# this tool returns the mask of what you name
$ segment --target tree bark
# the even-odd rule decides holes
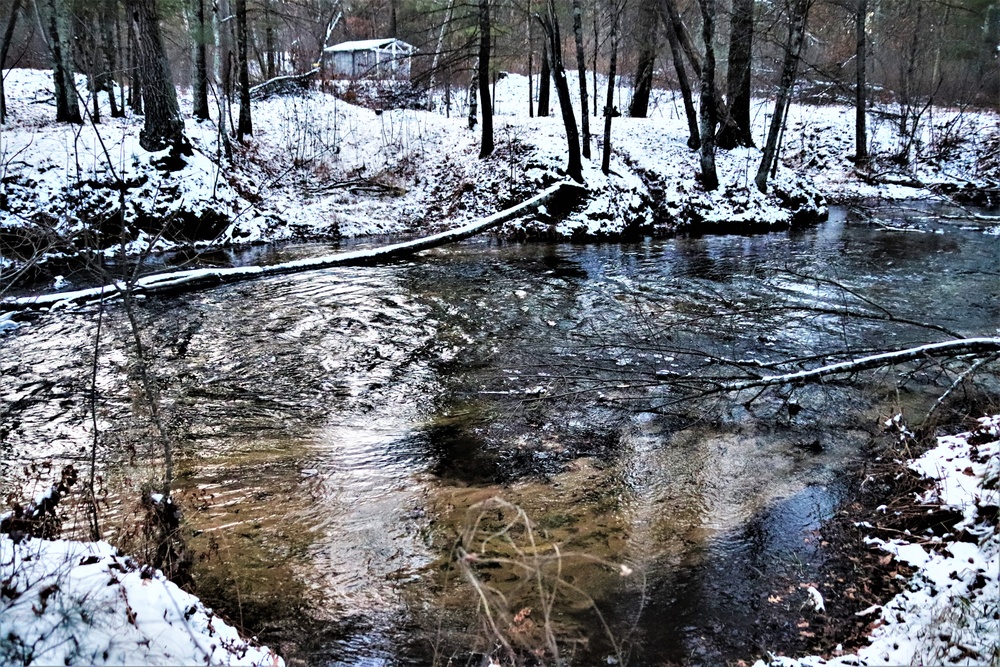
[[[232,148],[227,125],[229,116],[228,104],[229,100],[225,89],[226,74],[226,68],[228,64],[230,47],[229,33],[225,22],[229,16],[229,9],[228,0],[219,0],[215,9],[215,19],[213,23],[214,33],[214,39],[216,46],[216,56],[214,60],[214,77],[217,93],[216,97],[219,109],[218,131],[219,135],[219,145],[227,159],[232,158]]]
[[[561,46],[562,42],[554,0],[547,0],[547,14],[541,22],[548,38],[551,55],[551,74],[559,101],[561,114],[565,129],[568,148],[568,158],[567,173],[575,182],[583,183],[582,170],[582,164],[579,135],[571,100],[568,84],[563,63]]]
[[[493,112],[490,91],[490,63],[491,41],[491,28],[489,0],[479,0],[479,28],[480,38],[479,47],[478,70],[477,74],[482,118],[480,159],[487,157],[494,151],[493,120]]]
[[[868,161],[866,120],[866,103],[867,97],[866,74],[867,47],[866,26],[868,7],[868,0],[858,0],[855,25],[856,37],[856,87],[855,92],[856,140],[856,165],[862,168],[866,166]]]
[[[703,63],[692,38],[677,9],[675,0],[661,0],[661,6],[674,29],[682,50],[688,59],[696,76],[700,79],[703,75]],[[716,121],[721,123],[725,131],[720,133],[717,140],[718,146],[724,148],[733,148],[736,144],[733,138],[736,134],[734,129],[735,123],[724,100],[717,84],[712,88]]]
[[[136,35],[139,74],[142,84],[142,96],[145,112],[144,126],[140,133],[140,145],[152,153],[170,147],[178,154],[190,154],[190,146],[184,134],[184,122],[180,114],[176,93],[159,25],[159,18],[155,0],[127,0],[126,6],[131,15]]]
[[[754,182],[761,192],[767,192],[767,180],[776,155],[779,135],[782,129],[795,78],[803,42],[810,0],[794,0],[790,20],[789,34],[777,97],[761,162]]]
[[[573,0],[572,4],[573,8],[574,33],[581,102],[582,150],[583,157],[589,160],[591,156],[590,143],[590,134],[587,85],[586,80],[586,67],[583,40],[582,14],[583,12],[581,0]]]
[[[548,38],[543,34],[542,55],[542,59],[539,77],[539,89],[537,107],[537,115],[540,117],[548,117],[550,114],[550,81],[551,73]]]
[[[248,63],[248,29],[246,0],[236,0],[237,50],[237,61],[240,91],[240,109],[237,128],[237,140],[242,142],[245,136],[253,134],[251,111],[251,102]]]
[[[125,117],[124,108],[117,103],[115,96],[115,89],[116,73],[118,69],[118,55],[120,48],[120,42],[117,38],[115,28],[118,18],[118,6],[116,0],[102,0],[98,18],[101,47],[105,66],[105,70],[100,79],[102,88],[107,91],[112,118]]]
[[[733,129],[735,136],[731,138],[738,145],[749,147],[754,145],[752,136],[750,111],[751,99],[751,64],[753,33],[754,0],[734,0],[731,27],[727,79],[727,104],[734,123]]]
[[[208,92],[207,44],[209,37],[206,20],[205,5],[205,0],[189,0],[189,10],[191,27],[190,32],[192,43],[192,81],[193,115],[196,119],[209,120],[210,116]]]
[[[643,118],[647,116],[656,56],[656,49],[658,14],[656,10],[656,0],[645,0],[641,6],[640,23],[639,51],[633,96],[629,108],[629,116]]]
[[[701,144],[697,112],[694,106],[690,82],[684,64],[683,51],[673,25],[669,20],[664,20],[665,29],[682,98],[689,131],[688,147],[694,150],[699,149]]]
[[[699,0],[703,21],[703,36],[705,51],[705,56],[703,65],[700,106],[700,160],[703,186],[706,191],[716,190],[719,184],[715,162],[715,129],[717,121],[715,91],[715,71],[714,34],[715,0]]]
[[[40,15],[40,22],[44,27],[53,64],[53,77],[56,101],[56,122],[83,123],[77,96],[72,61],[72,39],[70,22],[63,0],[38,0],[37,5]]]
[[[527,62],[528,90],[528,104],[529,118],[534,118],[534,92],[533,69],[533,55],[532,32],[532,9],[529,1],[526,30],[527,34],[527,51],[528,58]]]
[[[8,21],[0,45],[0,124],[5,123],[7,114],[5,92],[3,81],[3,72],[13,35],[22,0],[12,0]]]
[[[607,176],[610,171],[610,159],[612,147],[611,137],[612,121],[614,114],[614,94],[617,72],[618,36],[620,12],[613,1],[610,8],[613,14],[610,27],[611,51],[609,65],[608,81],[604,114],[604,141],[602,159],[602,172]]]

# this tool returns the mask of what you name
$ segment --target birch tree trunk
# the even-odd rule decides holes
[[[794,0],[791,11],[789,34],[777,97],[761,162],[755,180],[755,184],[761,192],[766,192],[768,177],[775,160],[779,135],[782,129],[796,75],[797,67],[805,34],[805,30],[810,0]]]
[[[582,148],[583,157],[589,160],[591,158],[589,117],[588,106],[588,94],[586,80],[586,67],[583,43],[582,6],[581,0],[572,0],[573,10],[574,33],[581,102]]]

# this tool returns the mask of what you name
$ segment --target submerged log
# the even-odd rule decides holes
[[[266,266],[197,269],[165,272],[140,277],[132,281],[118,281],[100,287],[76,291],[0,300],[0,312],[39,311],[93,303],[117,297],[126,292],[145,295],[194,291],[222,284],[251,280],[263,277],[296,273],[334,267],[378,264],[463,240],[487,231],[562,196],[577,197],[584,191],[584,187],[567,181],[553,185],[528,200],[504,210],[454,229],[409,241],[381,247],[335,254]]]

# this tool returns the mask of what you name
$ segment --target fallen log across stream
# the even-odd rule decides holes
[[[578,197],[585,190],[582,186],[567,181],[554,184],[528,200],[504,210],[454,229],[409,241],[379,247],[299,260],[273,265],[224,268],[207,268],[164,272],[142,276],[130,281],[124,280],[90,289],[0,300],[0,312],[37,311],[84,305],[114,298],[128,292],[133,295],[171,294],[209,288],[217,285],[341,266],[369,265],[390,261],[426,250],[457,242],[487,231],[557,199],[560,195],[570,198]]]

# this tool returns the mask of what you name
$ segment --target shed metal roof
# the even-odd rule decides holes
[[[326,52],[360,51],[364,50],[387,49],[395,42],[396,48],[405,51],[412,51],[416,48],[401,40],[393,38],[382,38],[384,39],[361,40],[344,42],[325,48]]]

